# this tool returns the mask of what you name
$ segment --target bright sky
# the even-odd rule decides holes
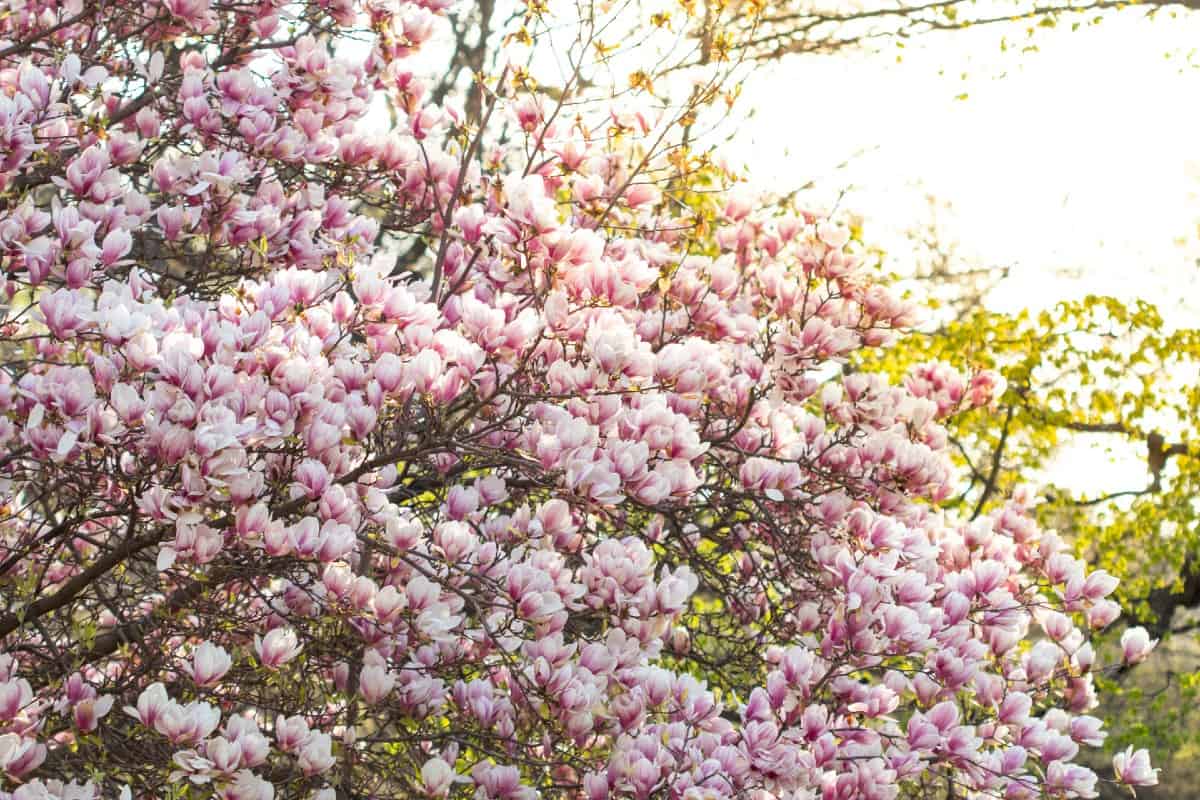
[[[1189,64],[1188,51],[1200,42],[1200,17],[1143,21],[1130,14],[1110,14],[1101,25],[1069,30],[1037,30],[1038,52],[999,51],[1000,36],[1022,42],[1022,29],[982,29],[915,39],[903,51],[795,59],[758,70],[747,82],[745,100],[756,112],[750,123],[740,125],[732,151],[747,164],[754,185],[786,190],[820,176],[829,190],[857,187],[843,202],[865,215],[875,235],[888,236],[918,219],[926,191],[954,204],[953,234],[988,263],[1015,265],[1014,279],[993,299],[998,307],[1011,308],[1055,300],[1064,294],[1088,291],[1142,296],[1173,308],[1187,300],[1193,312],[1200,307],[1185,291],[1200,275],[1196,231],[1200,216],[1200,68]],[[1081,270],[1078,280],[1056,280],[1053,273],[1064,268]],[[834,167],[863,149],[870,151],[839,172]]]
[[[786,192],[817,177],[829,197],[850,187],[842,203],[866,218],[865,237],[896,252],[904,252],[903,232],[922,219],[926,193],[953,204],[947,231],[984,264],[1013,266],[1012,276],[989,299],[997,311],[1048,306],[1063,298],[1093,292],[1156,302],[1170,324],[1195,325],[1200,315],[1200,62],[1193,58],[1200,35],[1198,16],[1139,20],[1135,14],[1109,14],[1099,26],[1036,31],[1037,52],[1021,52],[1025,26],[984,29],[918,38],[901,51],[801,58],[759,69],[746,83],[744,99],[755,115],[737,128],[731,154],[745,163],[754,186]],[[1059,480],[1090,491],[1137,487],[1145,474],[1144,455],[1105,452],[1103,436],[1067,448],[1054,471]],[[1000,52],[1002,35],[1017,46]],[[865,150],[843,170],[836,166]]]

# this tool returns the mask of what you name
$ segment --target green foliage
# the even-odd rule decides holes
[[[1041,522],[1059,531],[1084,558],[1122,578],[1119,597],[1126,612],[1125,624],[1144,624],[1157,635],[1171,640],[1172,621],[1200,599],[1190,594],[1189,578],[1200,561],[1200,441],[1196,423],[1200,406],[1200,329],[1170,329],[1153,304],[1089,295],[1038,313],[999,314],[977,304],[938,326],[911,333],[891,350],[865,353],[856,367],[885,370],[898,380],[912,365],[938,359],[961,369],[996,368],[1009,384],[995,407],[964,414],[950,421],[950,432],[964,477],[964,489],[953,503],[969,516],[985,513],[1021,484],[1042,485]],[[1181,631],[1148,663],[1099,685],[1100,694],[1116,697],[1104,710],[1114,732],[1108,748],[1151,747],[1163,761],[1200,747],[1195,709],[1200,691],[1200,645]],[[1068,475],[1075,488],[1056,484],[1055,460],[1064,446],[1082,439],[1089,445],[1089,464],[1112,454],[1136,455],[1146,472],[1128,476],[1129,486],[1078,488],[1078,475]],[[1107,663],[1119,662],[1119,651],[1110,644],[1126,625],[1118,622],[1108,636]]]

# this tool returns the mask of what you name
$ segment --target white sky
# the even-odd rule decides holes
[[[801,58],[759,69],[746,84],[745,99],[756,115],[738,129],[732,152],[746,163],[753,185],[787,190],[819,175],[828,189],[858,188],[842,202],[866,215],[870,235],[888,236],[919,218],[925,191],[954,204],[953,235],[989,263],[1015,265],[1014,279],[993,300],[999,309],[1048,303],[1083,290],[1142,297],[1176,308],[1199,275],[1195,234],[1200,216],[1200,69],[1189,64],[1188,51],[1200,43],[1200,16],[1143,21],[1133,14],[1109,14],[1101,26],[1036,31],[1037,52],[1018,53],[1024,27],[981,29],[913,39],[903,51]],[[1081,270],[1079,280],[1055,280],[1052,273],[1063,268]],[[840,172],[833,167],[862,149],[871,151]],[[1019,43],[1003,54],[998,45],[1002,34]]]

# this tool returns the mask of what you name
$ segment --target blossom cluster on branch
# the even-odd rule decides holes
[[[0,798],[19,800],[115,797],[320,798],[887,798],[926,792],[1011,798],[1095,796],[1096,774],[1073,761],[1080,747],[1100,744],[1087,631],[1115,620],[1114,579],[1087,571],[1056,535],[1033,524],[1026,497],[969,524],[937,508],[954,489],[941,419],[993,401],[997,378],[922,365],[901,384],[836,368],[858,349],[884,347],[916,314],[859,264],[844,228],[816,213],[762,220],[736,198],[725,204],[707,250],[687,232],[698,223],[656,180],[654,147],[675,120],[613,103],[600,113],[556,104],[507,73],[485,80],[480,119],[431,102],[408,57],[436,37],[441,0],[152,0],[29,0],[0,17],[0,240],[4,290],[0,438]],[[1154,783],[1144,752],[1118,756],[1118,781]],[[397,242],[426,245],[419,270],[397,269]],[[368,117],[383,103],[397,123],[379,134]],[[1141,659],[1153,643],[1131,636],[1125,655]]]

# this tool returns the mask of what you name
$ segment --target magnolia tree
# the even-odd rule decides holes
[[[1086,572],[1057,536],[1032,524],[1025,495],[968,524],[937,507],[954,489],[941,419],[992,401],[996,379],[925,364],[900,384],[837,368],[856,349],[881,347],[915,312],[865,274],[842,227],[815,214],[760,220],[732,198],[704,234],[679,182],[662,177],[685,161],[667,130],[693,125],[697,107],[629,110],[617,91],[602,109],[583,102],[583,59],[572,59],[576,90],[550,99],[518,65],[481,77],[473,115],[430,102],[409,57],[424,43],[436,52],[441,1],[27,0],[0,17],[0,234],[4,296],[0,426],[0,798],[100,798],[681,798],[1095,797],[1098,776],[1073,761],[1081,746],[1099,745],[1088,633],[1118,616],[1109,575]],[[1118,782],[1155,783],[1145,752],[1125,752],[1114,763]],[[397,267],[397,242],[425,245],[413,270]],[[1134,631],[1124,644],[1130,662],[1154,643]],[[601,31],[600,10],[584,9],[578,23]],[[690,98],[705,103],[718,87],[697,82]]]

